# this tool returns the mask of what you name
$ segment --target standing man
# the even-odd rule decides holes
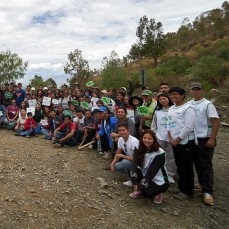
[[[112,172],[116,172],[115,171],[127,174],[129,177],[129,173],[131,168],[133,158],[134,150],[138,148],[139,142],[139,140],[129,134],[128,125],[125,123],[120,123],[118,126],[118,132],[120,136],[118,140],[118,147],[115,155],[110,167]],[[125,182],[122,184],[128,187],[132,187],[132,182],[133,181],[129,180]]]
[[[16,100],[16,104],[19,108],[20,106],[22,101],[24,101],[26,94],[25,90],[22,89],[22,84],[20,83],[18,83],[18,87],[15,92],[14,95],[14,96]]]
[[[159,86],[159,92],[163,94],[168,94],[170,88],[168,83],[161,83]]]
[[[194,188],[194,183],[193,162],[192,157],[194,145],[194,127],[196,115],[195,111],[190,104],[185,103],[185,89],[178,87],[172,87],[169,91],[169,95],[172,101],[175,105],[171,106],[168,111],[168,120],[167,129],[168,133],[169,141],[173,148],[174,155],[175,161],[177,168],[177,172],[179,176],[178,182],[178,186],[179,192],[174,194],[174,198],[184,200],[193,198]]]
[[[204,93],[202,85],[197,82],[193,82],[190,87],[190,92],[193,98],[190,104],[195,110],[197,115],[195,121],[194,131],[195,135],[196,145],[193,156],[193,159],[196,171],[198,175],[198,181],[202,188],[203,196],[203,200],[205,204],[210,206],[214,205],[213,192],[214,178],[213,167],[212,163],[214,151],[216,144],[216,137],[218,133],[220,125],[218,114],[214,105],[208,100],[203,97]]]

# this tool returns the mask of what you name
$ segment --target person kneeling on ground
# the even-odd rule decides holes
[[[27,115],[27,117],[24,124],[24,129],[21,131],[15,134],[17,136],[26,136],[28,139],[32,134],[36,136],[36,128],[37,124],[35,120],[34,121],[32,112],[28,112]]]
[[[118,140],[118,147],[116,153],[112,162],[110,166],[112,172],[116,172],[115,171],[127,174],[129,177],[129,174],[133,158],[134,150],[139,147],[138,146],[139,142],[137,138],[134,137],[129,134],[128,125],[125,123],[120,123],[118,126],[118,132],[120,137]],[[122,184],[128,187],[132,187],[132,183],[131,180],[129,180],[125,182]]]
[[[130,174],[131,179],[133,184],[133,188],[134,192],[129,195],[133,198],[138,198],[143,196],[153,198],[154,203],[158,204],[162,203],[163,193],[168,190],[169,186],[168,176],[166,171],[165,164],[165,154],[164,150],[160,148],[156,136],[152,130],[145,130],[142,135],[140,139],[139,146],[138,150],[135,150]]]
[[[65,146],[63,145],[75,146],[77,145],[76,130],[76,124],[72,122],[71,117],[72,116],[65,116],[64,119],[64,123],[60,125],[56,130],[55,128],[54,135],[54,143],[56,143],[54,146],[54,148],[57,148]]]

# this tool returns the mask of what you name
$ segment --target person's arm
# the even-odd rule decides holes
[[[19,111],[17,111],[16,114],[12,120],[13,121],[17,119],[19,115]]]
[[[127,78],[129,85],[129,89],[127,95],[129,95],[131,97],[133,93],[134,89],[133,90],[133,85],[130,77],[127,77]]]
[[[156,133],[158,129],[157,124],[157,119],[156,114],[154,114],[153,119],[151,125],[151,130],[155,133]]]
[[[56,133],[62,129],[59,127],[55,129],[53,135],[55,141],[56,139]]]
[[[72,137],[74,134],[76,130],[74,129],[72,129],[71,132],[64,137],[60,139],[59,140],[60,144],[61,143],[66,140]]]
[[[16,132],[19,128],[20,120],[18,119],[16,123],[15,130]]]
[[[209,139],[208,140],[205,145],[210,148],[214,148],[216,144],[216,137],[218,133],[220,125],[220,122],[218,118],[210,118],[210,122],[212,126],[211,135]]]

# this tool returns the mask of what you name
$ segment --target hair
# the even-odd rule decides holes
[[[176,92],[180,94],[181,95],[185,95],[185,90],[183,88],[177,86],[170,88],[169,93],[169,94],[173,92]]]
[[[128,131],[128,123],[124,122],[119,122],[121,123],[118,123],[117,129],[120,127],[125,127]]]
[[[169,96],[166,94],[159,94],[157,98],[158,98],[157,101],[157,105],[155,110],[161,110],[163,106],[159,101],[160,96],[161,97],[165,97],[168,98],[169,102],[169,106],[170,108],[173,104],[174,106],[174,104],[171,100]]]
[[[66,116],[65,114],[64,119],[67,118],[69,120],[71,120],[71,116],[67,115]]]
[[[117,108],[116,112],[118,112],[119,108],[120,109],[124,110],[125,114],[127,114],[127,111],[125,107],[121,106]]]
[[[149,152],[154,152],[159,150],[159,146],[160,147],[158,142],[156,136],[152,130],[148,129],[146,129],[142,134],[140,138],[138,152],[138,159],[140,163],[141,168],[142,167],[144,162],[145,156],[146,153]],[[145,134],[150,134],[150,135],[153,139],[154,141],[150,148],[150,149],[149,151],[143,142],[143,138]]]
[[[28,111],[27,116],[33,116],[32,113],[33,112],[29,112]]]
[[[163,85],[169,86],[169,84],[167,83],[160,83],[159,87],[161,87]]]

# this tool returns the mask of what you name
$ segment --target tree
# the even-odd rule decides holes
[[[35,75],[33,79],[30,80],[30,84],[31,86],[36,88],[36,89],[41,85],[45,86],[44,85],[44,81],[42,77],[43,76]]]
[[[16,53],[12,53],[9,50],[5,52],[4,51],[0,52],[0,82],[4,82],[11,81],[21,78],[23,78],[28,66],[28,62],[23,62],[23,61]]]
[[[72,86],[73,86],[75,82],[76,81],[85,82],[89,79],[90,75],[90,73],[88,61],[83,58],[81,50],[75,49],[74,51],[69,53],[68,56],[68,62],[67,62],[65,67],[64,68],[65,73],[70,75],[71,77],[68,81],[71,87]]]
[[[57,86],[56,82],[51,78],[47,79],[44,83],[44,87],[45,86],[49,88],[56,88]]]
[[[165,49],[164,41],[165,37],[163,33],[162,23],[161,22],[157,22],[153,19],[149,19],[145,16],[144,16],[140,19],[139,26],[137,27],[136,36],[138,37],[138,41],[136,45],[133,45],[129,53],[130,55],[134,56],[139,54],[140,52],[140,56],[144,58],[145,57],[153,58],[153,60],[156,67],[158,63],[158,58],[164,53]]]

